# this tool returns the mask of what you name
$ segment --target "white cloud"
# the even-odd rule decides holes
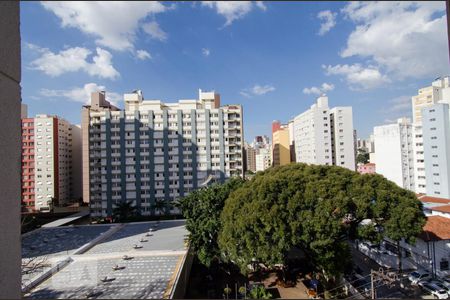
[[[315,94],[319,95],[325,93],[334,89],[334,84],[322,83],[321,87],[316,87],[314,86],[310,88],[304,88],[303,91],[304,94]]]
[[[56,1],[42,2],[43,6],[60,18],[62,27],[69,27],[76,28],[87,34],[97,37],[96,42],[100,45],[119,51],[134,49],[134,45],[135,35],[141,20],[150,15],[160,13],[170,9],[158,2],[149,1],[145,2],[133,1],[134,2],[120,1]]]
[[[202,1],[201,3],[202,5],[216,10],[216,12],[226,18],[226,22],[223,27],[231,25],[234,21],[242,18],[252,10],[255,6],[262,10],[266,11],[267,7],[260,0],[255,3],[249,1]]]
[[[399,96],[388,101],[389,106],[388,107],[384,107],[381,111],[389,114],[393,113],[407,115],[411,115],[412,111],[412,107],[411,96],[405,95],[401,96]]]
[[[325,69],[326,75],[340,75],[344,76],[351,89],[356,90],[367,89],[371,89],[379,86],[390,81],[387,77],[380,72],[377,68],[373,66],[363,67],[359,64],[347,65],[348,64],[341,65],[339,64],[334,66],[328,65],[329,66],[322,65],[322,68]]]
[[[91,92],[102,91],[106,90],[105,86],[98,85],[95,83],[86,83],[83,87],[79,87],[68,90],[59,90],[41,89],[39,94],[44,97],[60,98],[64,98],[71,101],[80,102],[84,104],[90,103]],[[119,101],[123,98],[118,93],[112,92],[106,92],[106,99],[116,106]]]
[[[210,49],[206,48],[202,48],[202,54],[205,56],[209,56],[210,54]]]
[[[348,38],[346,48],[339,54],[343,57],[358,57],[371,60],[371,64],[377,64],[379,69],[383,69],[390,78],[402,79],[407,78],[432,78],[448,72],[448,50],[446,24],[445,1],[433,2],[371,2],[350,2],[342,11],[345,17],[357,25]]]
[[[317,17],[321,20],[324,21],[321,25],[320,29],[318,33],[319,35],[323,35],[332,29],[336,24],[336,16],[337,14],[330,11],[331,10],[326,10],[318,13]]]
[[[144,50],[137,50],[136,53],[136,57],[141,60],[151,59],[152,58],[149,52],[148,52]]]
[[[165,41],[167,38],[167,34],[161,29],[159,25],[156,21],[151,21],[153,22],[146,23],[142,25],[142,29],[153,38],[161,41]]]
[[[120,76],[119,72],[112,66],[112,54],[102,48],[96,48],[97,55],[92,57],[92,63],[87,60],[92,53],[89,49],[79,47],[69,48],[58,53],[53,53],[48,49],[39,47],[34,45],[29,48],[33,48],[42,56],[30,63],[31,69],[39,70],[50,76],[55,77],[68,72],[72,72],[83,71],[92,76],[96,76],[102,78],[114,79]]]
[[[276,88],[271,85],[267,85],[261,86],[257,84],[252,87],[253,88],[247,89],[245,89],[240,92],[240,94],[246,97],[256,96],[263,95],[270,92],[274,91],[275,89]]]

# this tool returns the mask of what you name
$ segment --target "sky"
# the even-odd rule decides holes
[[[330,107],[353,106],[353,126],[361,138],[367,138],[375,126],[391,123],[400,117],[411,117],[411,96],[416,95],[418,89],[429,85],[437,77],[449,75],[449,55],[444,1],[431,2],[211,2],[21,2],[22,74],[22,102],[28,105],[28,115],[45,114],[56,114],[75,124],[80,124],[82,105],[87,104],[92,91],[105,90],[109,100],[123,108],[123,94],[138,89],[142,90],[145,99],[157,99],[167,102],[198,98],[198,89],[220,93],[222,104],[242,104],[244,112],[244,140],[251,142],[256,135],[271,135],[271,124],[274,119],[285,123],[311,106],[320,94],[327,93]]]

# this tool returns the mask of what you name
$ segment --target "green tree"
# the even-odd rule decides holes
[[[221,228],[220,215],[226,200],[231,192],[243,184],[243,179],[238,178],[232,178],[223,184],[216,184],[193,191],[187,196],[179,200],[179,202],[177,206],[181,208],[183,214],[186,219],[186,227],[189,232],[189,236],[190,244],[196,252],[200,262],[209,267],[212,262],[220,257],[220,253],[217,242],[218,233]]]
[[[249,294],[251,299],[272,299],[272,294],[265,289],[264,286],[258,285],[251,289]]]
[[[328,278],[339,275],[349,266],[351,256],[347,241],[354,238],[381,239],[383,234],[394,239],[404,238],[411,241],[421,231],[425,220],[420,203],[412,192],[400,188],[380,175],[362,175],[340,167],[299,164],[292,164],[285,166],[273,168],[259,174],[232,193],[226,202],[221,216],[222,228],[219,234],[219,246],[225,260],[236,263],[246,273],[253,257],[269,266],[280,263],[285,264],[288,252],[295,246],[303,250],[311,260]],[[362,221],[372,220],[368,225],[362,226]],[[402,215],[407,210],[407,216]]]
[[[135,206],[133,206],[131,201],[126,201],[128,202],[121,202],[118,204],[116,206],[113,210],[113,215],[117,221],[122,222],[122,221],[126,221],[133,217],[137,216],[137,210]]]
[[[164,214],[166,210],[167,204],[165,200],[162,200],[156,199],[154,204],[151,205],[151,207],[155,212],[159,212],[160,215]]]
[[[356,158],[356,162],[359,163],[365,164],[369,162],[370,155],[369,154],[366,150],[362,149],[358,149],[357,151],[358,153]]]

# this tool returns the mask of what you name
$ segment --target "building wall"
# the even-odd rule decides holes
[[[258,149],[258,154],[256,154],[255,159],[256,167],[256,171],[263,171],[267,169],[272,166],[271,155],[272,150],[271,149],[270,145],[267,146],[269,147]]]
[[[165,103],[158,100],[143,100],[142,93],[137,92],[132,94],[125,94],[125,105],[128,109],[121,111],[111,109],[106,106],[95,108],[94,102],[99,93],[93,93],[92,105],[82,108],[89,117],[89,124],[83,127],[84,133],[89,132],[87,148],[83,142],[83,154],[88,148],[89,184],[91,213],[93,217],[110,216],[115,205],[125,201],[131,201],[143,215],[177,213],[176,209],[170,206],[171,202],[210,182],[218,181],[222,182],[229,176],[243,176],[243,147],[242,107],[239,105],[215,106],[221,102],[218,94],[200,92],[199,100],[181,100],[177,103]],[[161,211],[155,209],[156,203],[163,203],[165,208]]]
[[[246,152],[246,162],[247,170],[254,172],[256,172],[256,152],[257,152],[253,147],[249,146],[247,146],[246,149],[245,154]]]
[[[415,193],[426,193],[426,163],[424,153],[424,147],[422,125],[422,109],[424,108],[440,102],[446,103],[450,103],[450,86],[449,77],[443,77],[445,78],[440,78],[432,82],[431,86],[426,87],[419,90],[417,95],[412,97],[412,103],[414,130],[413,144],[414,146],[415,182]]]
[[[21,196],[21,201],[24,211],[30,211],[34,210],[35,202],[35,160],[34,137],[34,118],[23,118],[21,124],[22,122],[22,168],[21,177],[22,175],[21,183],[22,187]]]
[[[274,132],[272,136],[273,144],[273,166],[277,166],[286,165],[290,163],[290,159],[289,136],[289,131],[287,127],[282,127]]]
[[[335,165],[347,168],[351,170],[355,170],[355,148],[352,115],[352,111],[351,107],[336,107],[330,110],[328,104],[328,97],[323,95],[317,99],[317,103],[313,104],[310,109],[306,111],[294,118],[294,135],[295,153],[296,161],[309,164],[330,165]]]
[[[414,190],[414,166],[413,159],[412,136],[412,125],[408,119],[399,119],[397,124],[393,124],[375,127],[374,130],[375,148],[377,149],[375,160],[376,168],[377,173],[382,175],[388,179],[394,182],[399,186],[410,190]]]
[[[355,136],[353,128],[352,111],[352,107],[336,107],[330,110],[330,119],[332,135],[332,141],[333,165],[340,166],[355,171],[356,166],[355,159]]]
[[[72,158],[71,165],[72,169],[71,178],[71,199],[76,200],[83,196],[82,189],[82,154],[81,131],[81,126],[77,125],[71,125],[72,143],[71,152],[72,150]]]
[[[422,109],[422,127],[423,133],[424,155],[426,164],[425,168],[426,180],[426,195],[445,198],[450,198],[450,115],[449,104],[440,103]]]
[[[21,91],[20,87],[21,75],[20,34],[20,3],[16,1],[1,1],[0,6],[0,38],[1,42],[0,53],[0,101],[1,105],[0,116],[2,129],[0,131],[0,201],[1,205],[0,214],[0,287],[0,299],[21,299],[21,263],[20,213],[21,183],[20,179],[21,167]]]

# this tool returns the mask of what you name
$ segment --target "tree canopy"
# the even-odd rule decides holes
[[[226,200],[231,192],[243,184],[243,181],[240,177],[230,179],[223,184],[216,184],[196,190],[180,200],[178,205],[181,209],[183,214],[186,219],[186,228],[190,233],[189,237],[191,245],[196,252],[200,262],[208,266],[216,259],[220,258],[220,251],[217,242],[218,234],[221,228],[220,215],[223,209]]]
[[[351,257],[347,240],[357,238],[380,240],[384,235],[396,241],[403,238],[411,242],[420,233],[425,222],[421,204],[413,193],[399,187],[394,183],[379,175],[370,174],[362,175],[340,167],[299,164],[291,164],[286,166],[271,168],[264,172],[259,172],[252,180],[245,183],[229,195],[221,215],[221,229],[218,243],[224,259],[236,263],[244,273],[253,258],[268,265],[285,263],[288,252],[295,246],[303,250],[313,262],[327,274],[334,275],[342,273],[350,261]]]
[[[365,164],[369,162],[370,156],[370,155],[366,150],[362,149],[358,149],[358,153],[356,158],[356,162],[359,163]]]

